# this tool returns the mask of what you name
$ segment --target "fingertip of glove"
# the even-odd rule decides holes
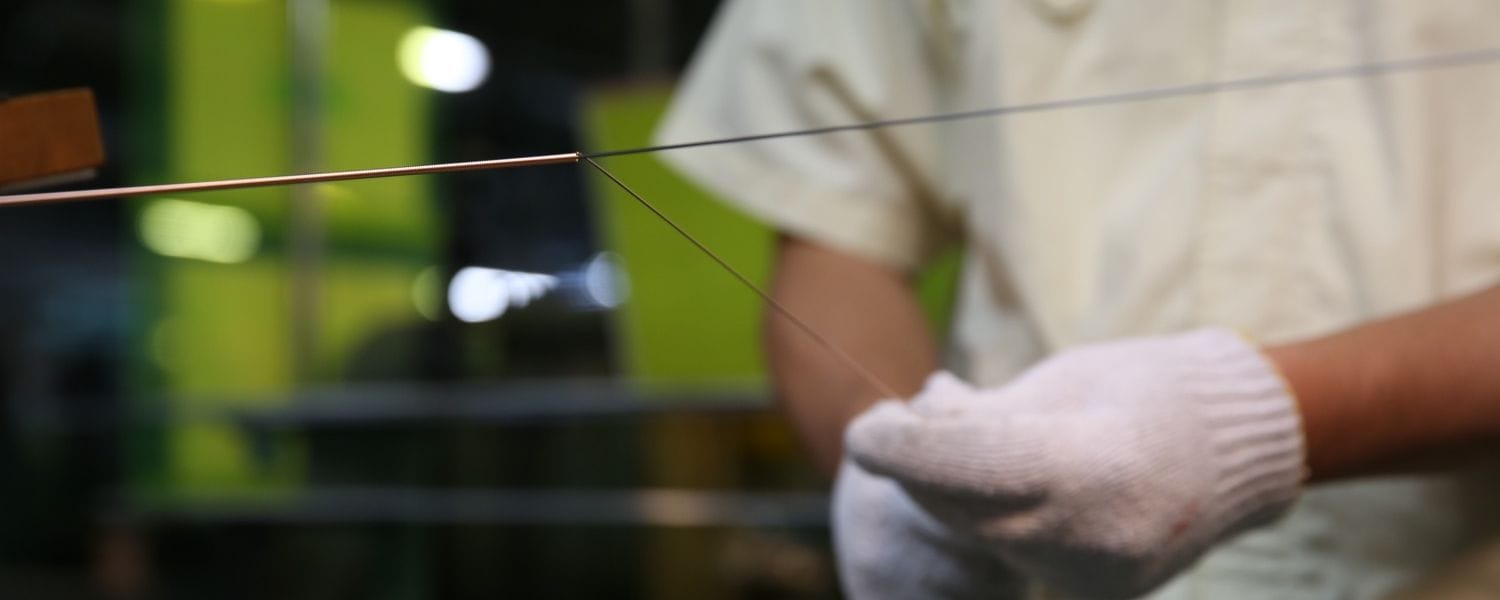
[[[938,371],[929,376],[920,392],[912,398],[911,405],[916,410],[927,412],[938,412],[957,409],[968,403],[976,392],[973,387],[948,371]]]
[[[909,407],[894,401],[885,401],[877,404],[854,419],[845,431],[845,448],[854,463],[871,473],[882,474],[886,472],[884,468],[893,454],[897,452],[910,428],[920,422],[920,417],[913,413]]]
[[[929,376],[924,385],[922,393],[973,393],[973,389],[969,384],[947,370],[940,370]]]

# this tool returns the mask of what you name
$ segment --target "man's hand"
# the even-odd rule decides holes
[[[895,481],[872,475],[846,459],[841,466],[834,493],[833,530],[840,577],[845,594],[857,600],[902,600],[915,598],[941,600],[1021,598],[1023,583],[984,542],[970,535],[955,533],[919,507]]]
[[[840,575],[846,595],[861,600],[924,598],[937,599],[981,599],[1020,598],[1026,589],[1024,583],[981,538],[966,532],[955,532],[926,512],[893,480],[873,475],[846,458],[840,467],[834,493],[832,523]],[[941,412],[949,402],[971,402],[969,395],[947,393],[964,386],[958,380],[940,375],[930,378],[927,387],[912,403],[914,411]]]
[[[847,449],[855,463],[875,474],[891,477],[923,508],[954,531],[978,536],[1021,572],[1073,597],[1133,597],[1155,588],[1191,564],[1215,543],[1280,516],[1297,496],[1303,474],[1304,449],[1297,406],[1274,367],[1258,349],[1226,330],[1202,330],[1182,335],[1104,344],[1061,353],[1001,389],[977,392],[941,373],[910,406],[885,402],[856,419],[847,433]]]

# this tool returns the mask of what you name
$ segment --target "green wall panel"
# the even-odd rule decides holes
[[[227,265],[154,254],[144,244],[134,259],[145,303],[136,340],[143,405],[167,398],[166,414],[178,420],[136,430],[130,443],[135,482],[164,492],[288,489],[302,480],[303,444],[293,435],[257,441],[231,421],[196,418],[236,409],[277,407],[295,388],[316,383],[300,380],[293,358],[293,271],[286,252],[292,194],[288,187],[193,194],[174,198],[195,203],[235,206],[249,212],[262,233],[259,251],[248,261]],[[162,42],[148,79],[160,82],[161,117],[159,158],[162,179],[185,180],[277,174],[292,171],[292,61],[285,1],[164,0],[159,19]],[[324,218],[324,255],[317,276],[314,377],[335,382],[360,348],[387,330],[420,319],[411,301],[412,280],[435,261],[441,231],[426,178],[398,178],[314,187]],[[318,132],[320,169],[344,169],[421,163],[429,158],[428,92],[405,81],[396,65],[396,48],[402,33],[426,21],[421,1],[331,1]],[[160,198],[137,201],[138,215]]]
[[[595,212],[605,247],[619,254],[633,286],[630,300],[616,315],[616,352],[630,379],[651,386],[754,385],[765,378],[761,344],[762,301],[611,182],[589,173],[596,199]],[[605,166],[760,286],[767,284],[775,235],[770,229],[738,212],[686,180],[650,154],[610,158]],[[666,84],[601,89],[589,101],[586,121],[592,151],[646,146],[670,98],[672,90]],[[937,331],[945,331],[950,317],[959,262],[957,252],[949,251],[933,263],[919,278],[918,293],[926,312]]]

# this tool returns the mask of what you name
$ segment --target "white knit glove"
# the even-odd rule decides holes
[[[942,393],[945,399],[917,398],[923,405],[943,407],[941,411],[919,410],[893,402],[881,403],[855,420],[846,434],[847,451],[855,462],[872,473],[896,479],[919,505],[954,531],[976,534],[1021,572],[1070,597],[1126,598],[1145,594],[1189,566],[1216,543],[1281,516],[1297,497],[1303,472],[1303,442],[1296,404],[1269,360],[1232,331],[1208,329],[1175,336],[1108,343],[1065,352],[1037,366],[1006,387],[977,392],[943,373],[922,394]]]
[[[1023,597],[1024,583],[985,542],[971,534],[956,534],[917,505],[895,481],[872,475],[845,457],[839,471],[833,495],[832,525],[839,575],[845,595],[854,600],[912,599],[989,600]],[[946,393],[945,386],[962,384],[951,378],[934,377],[910,406],[916,411],[941,412],[949,401],[972,402],[972,397]]]
[[[854,600],[905,600],[909,599],[966,600],[1021,598],[1024,583],[995,552],[973,536],[956,535],[917,505],[895,481],[872,475],[846,459],[841,466],[835,488],[832,523],[840,579],[845,595]]]

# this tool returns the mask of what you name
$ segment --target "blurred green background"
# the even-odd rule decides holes
[[[826,531],[826,482],[808,465],[768,396],[759,350],[759,300],[605,180],[572,165],[0,210],[0,444],[0,588],[27,598],[431,598],[466,597],[819,598],[837,596]],[[111,162],[88,185],[122,185],[646,146],[673,84],[716,9],[714,0],[604,0],[562,5],[420,0],[15,0],[0,7],[0,93],[13,94],[85,85],[97,94]],[[769,274],[773,233],[715,201],[647,155],[609,159],[613,171],[757,281]],[[928,275],[923,289],[933,320],[945,322],[955,264],[950,258]]]

